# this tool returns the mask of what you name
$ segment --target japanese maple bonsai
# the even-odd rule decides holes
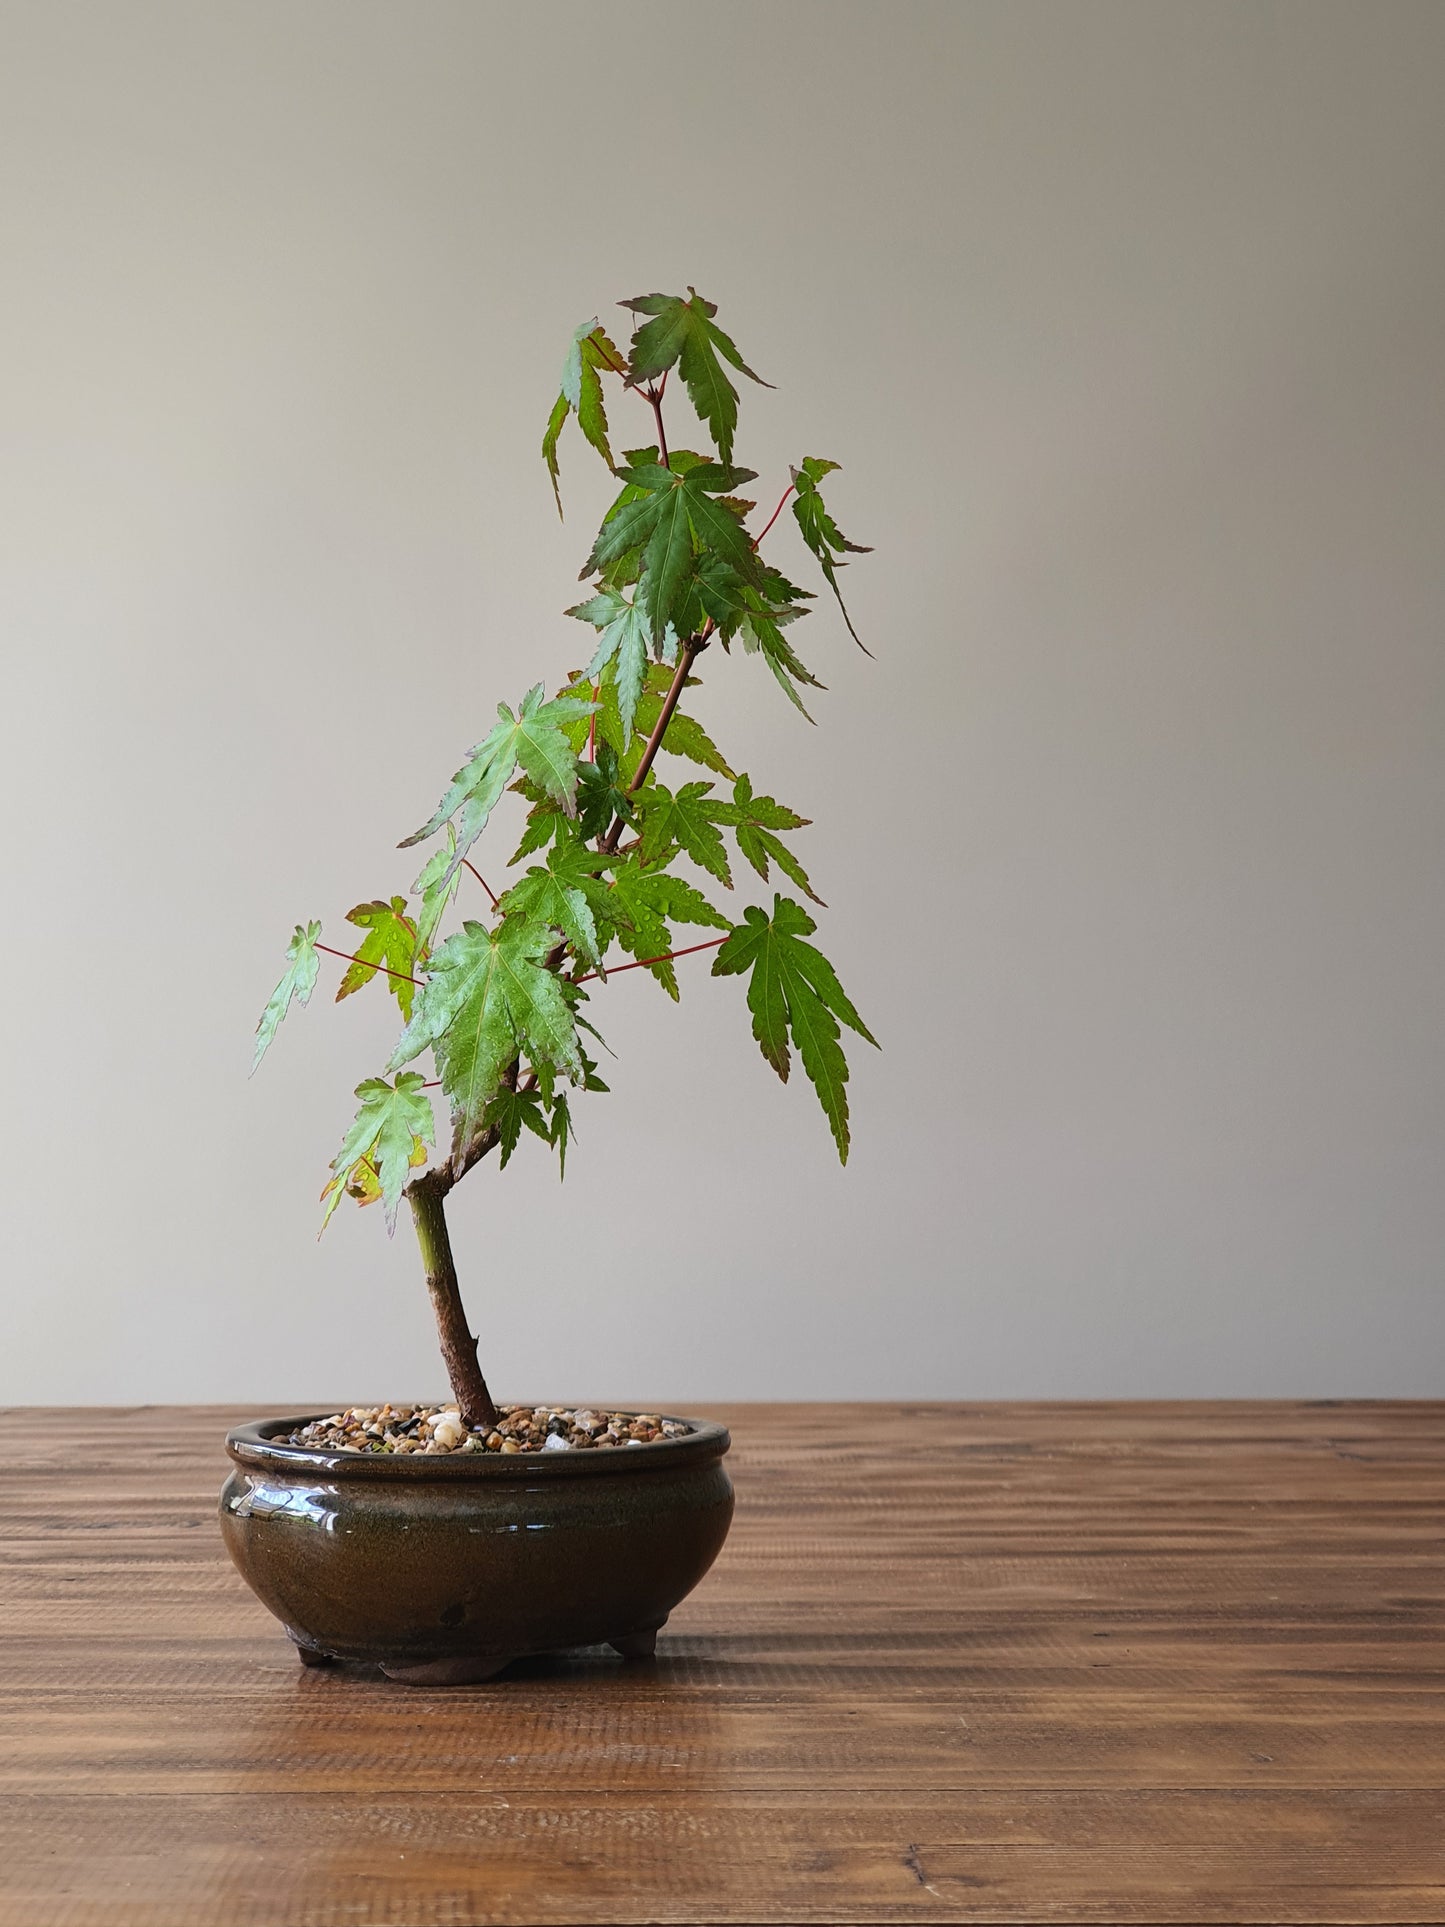
[[[593,592],[567,613],[598,632],[589,664],[548,701],[539,682],[471,751],[426,822],[399,847],[439,841],[412,887],[416,910],[399,894],[358,904],[347,920],[363,934],[340,952],[323,943],[318,921],[295,927],[286,970],[258,1024],[254,1063],[259,1063],[292,1002],[309,1002],[323,952],[346,960],[338,1001],[381,977],[406,1024],[383,1075],[358,1085],[359,1109],[332,1164],[325,1219],[345,1194],[364,1205],[379,1201],[391,1230],[403,1195],[410,1205],[452,1392],[466,1426],[491,1430],[499,1421],[464,1310],[447,1229],[445,1202],[455,1185],[495,1149],[504,1169],[526,1131],[554,1147],[564,1169],[572,1125],[570,1090],[605,1091],[587,1047],[589,984],[642,967],[676,1000],[676,958],[714,947],[713,976],[746,975],[753,1033],[767,1062],[786,1081],[795,1047],[846,1161],[850,1127],[840,1024],[873,1041],[828,961],[812,943],[814,917],[788,894],[734,918],[678,870],[683,861],[728,891],[735,881],[724,832],[764,883],[772,866],[814,904],[822,903],[783,837],[808,823],[737,772],[682,702],[701,656],[715,645],[758,656],[804,715],[799,685],[821,688],[784,633],[812,599],[760,553],[786,504],[844,614],[837,569],[850,550],[819,491],[834,462],[805,457],[757,533],[748,527],[756,505],[739,494],[757,475],[732,463],[739,400],[725,364],[759,381],[714,319],[716,307],[690,290],[689,297],[652,294],[621,304],[642,319],[626,353],[592,320],[575,331],[542,448],[561,510],[557,447],[569,415],[621,485],[580,573]],[[495,807],[509,786],[531,805],[512,865],[528,867],[497,896],[472,859]],[[604,390],[609,381],[649,406],[655,440],[614,461]],[[716,453],[669,446],[664,394],[675,367]],[[430,1049],[451,1118],[450,1154],[421,1171],[436,1136],[429,1080],[406,1067]],[[465,874],[489,910],[437,941]],[[713,779],[664,784],[655,768],[659,753],[695,764],[733,786],[721,797]],[[701,927],[725,934],[677,949],[673,926]]]
[[[745,976],[753,1035],[769,1065],[786,1081],[795,1050],[846,1161],[849,1127],[842,1025],[874,1041],[813,937],[816,922],[797,896],[775,891],[770,907],[721,908],[714,886],[732,891],[736,858],[767,884],[772,870],[815,906],[821,902],[786,838],[808,822],[739,773],[684,702],[705,652],[731,652],[741,671],[755,657],[805,717],[803,689],[822,689],[790,640],[811,599],[762,549],[787,506],[853,637],[837,574],[850,551],[820,492],[835,462],[805,457],[755,531],[756,504],[742,493],[758,477],[733,461],[739,399],[728,369],[760,381],[715,320],[716,307],[690,289],[688,296],[649,294],[621,304],[637,319],[625,351],[592,319],[575,330],[542,446],[560,512],[558,445],[571,416],[619,486],[580,573],[590,592],[567,613],[596,633],[589,660],[548,698],[541,681],[472,748],[426,822],[399,846],[434,845],[411,890],[360,903],[347,918],[359,935],[332,947],[316,921],[297,926],[256,1035],[254,1070],[292,1005],[310,1001],[324,952],[345,962],[338,1001],[379,980],[396,1000],[404,1026],[383,1075],[366,1078],[323,1194],[326,1224],[343,1197],[380,1206],[390,1232],[404,1197],[409,1202],[456,1412],[426,1419],[429,1457],[538,1452],[547,1444],[631,1442],[522,1420],[493,1402],[464,1309],[445,1216],[451,1190],[495,1150],[504,1169],[526,1134],[553,1148],[565,1171],[574,1093],[606,1091],[591,1051],[594,988],[624,970],[645,969],[676,1000],[679,959],[712,948],[714,977]],[[241,1439],[251,1463],[267,1440],[366,1452],[416,1449],[412,1408],[385,1407],[382,1423],[344,1429],[345,1414],[282,1435],[272,1426]],[[509,788],[529,806],[510,866],[521,874],[494,893],[478,842]],[[702,451],[671,444],[663,406],[674,370],[712,447]],[[648,1417],[648,1454],[575,1454],[574,1465],[676,1452],[708,1428]],[[608,411],[637,404],[646,408],[651,441],[614,458]],[[450,1110],[450,1144],[435,1160],[434,1088]],[[702,779],[661,776],[658,757],[701,766]],[[679,946],[682,927],[720,933]],[[476,896],[448,935],[464,887]],[[411,1441],[393,1431],[399,1412],[414,1429]],[[436,1077],[411,1067],[430,1050]]]

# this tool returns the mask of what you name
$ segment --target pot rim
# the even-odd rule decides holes
[[[234,1428],[226,1434],[226,1451],[238,1465],[275,1472],[321,1472],[331,1477],[411,1481],[591,1477],[677,1469],[679,1465],[720,1457],[728,1451],[731,1441],[728,1429],[717,1422],[658,1413],[661,1419],[689,1426],[687,1435],[646,1442],[633,1458],[631,1448],[504,1453],[364,1453],[283,1443],[278,1436],[330,1415],[326,1411],[288,1417],[264,1418]]]

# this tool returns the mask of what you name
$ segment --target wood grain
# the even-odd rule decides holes
[[[361,1670],[305,1671],[226,1561],[213,1520],[229,1411],[4,1412],[0,1427],[0,1927],[458,1927],[491,1922],[1441,1922],[1445,1906],[1445,1405],[1395,1404],[881,1406],[859,1409],[731,1407],[738,1520],[718,1567],[663,1634],[656,1667],[626,1667],[600,1652],[518,1666],[496,1684],[448,1691],[399,1688]]]

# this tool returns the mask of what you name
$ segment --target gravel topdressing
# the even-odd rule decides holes
[[[634,1415],[587,1408],[504,1406],[496,1429],[466,1428],[455,1406],[387,1405],[379,1407],[353,1407],[293,1430],[281,1442],[317,1449],[393,1454],[518,1453],[635,1446],[688,1435],[688,1426],[653,1414]]]

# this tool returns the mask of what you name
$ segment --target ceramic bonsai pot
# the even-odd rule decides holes
[[[243,1577],[284,1627],[308,1666],[343,1660],[376,1663],[392,1678],[416,1684],[466,1683],[488,1678],[516,1658],[606,1642],[625,1657],[648,1657],[668,1613],[702,1580],[724,1542],[733,1512],[732,1485],[722,1462],[731,1440],[720,1424],[682,1419],[687,1433],[628,1449],[503,1454],[389,1455],[298,1447],[283,1440],[310,1417],[265,1420],[230,1432],[226,1444],[234,1466],[219,1500],[223,1538]]]

